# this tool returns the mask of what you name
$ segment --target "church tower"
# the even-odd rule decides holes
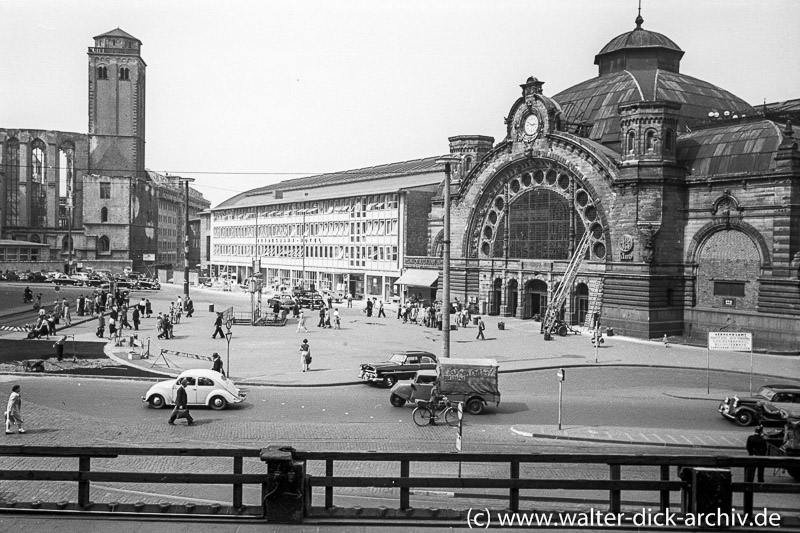
[[[90,144],[89,173],[96,175],[138,177],[143,173],[145,164],[145,77],[146,65],[140,56],[141,41],[119,28],[94,37],[95,46],[88,49],[89,63],[89,114],[89,134]]]

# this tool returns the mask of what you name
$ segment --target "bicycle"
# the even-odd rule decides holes
[[[435,425],[435,421],[443,418],[449,426],[457,427],[459,422],[457,408],[448,399],[443,397],[435,406],[432,402],[421,400],[417,400],[417,405],[412,414],[412,418],[416,425],[421,427],[429,425]]]

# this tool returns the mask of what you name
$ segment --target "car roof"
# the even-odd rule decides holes
[[[414,355],[418,355],[431,356],[436,358],[436,355],[430,352],[421,350],[409,350],[407,351],[401,351],[393,352],[392,355],[407,355],[405,356]]]
[[[206,377],[211,379],[215,379],[219,380],[221,377],[220,373],[213,370],[207,369],[190,369],[181,373],[178,377],[178,379],[185,377]]]
[[[776,390],[788,390],[795,391],[800,390],[800,385],[782,384],[768,384],[761,387],[762,388],[768,388]]]

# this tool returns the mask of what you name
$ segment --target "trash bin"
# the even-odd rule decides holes
[[[478,324],[480,317],[481,316],[474,316],[472,319],[473,325],[478,325]]]
[[[503,321],[499,321],[501,322],[498,322],[497,326],[499,330],[504,330],[505,326],[505,325]]]
[[[63,336],[55,342],[53,346],[54,346],[58,362],[59,361],[63,360],[64,350],[64,344],[67,338],[66,336]]]
[[[214,304],[209,304],[209,312],[213,312],[215,311],[215,307]]]
[[[483,315],[487,314],[488,306],[488,301],[484,300],[480,302],[480,314]]]
[[[615,335],[612,327],[608,327],[606,330],[606,336],[610,337]]]

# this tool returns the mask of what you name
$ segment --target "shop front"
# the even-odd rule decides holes
[[[414,301],[419,301],[429,305],[432,302],[436,300],[437,294],[439,274],[439,270],[407,269],[393,285],[401,287],[400,293],[401,297],[401,301],[409,300]]]

